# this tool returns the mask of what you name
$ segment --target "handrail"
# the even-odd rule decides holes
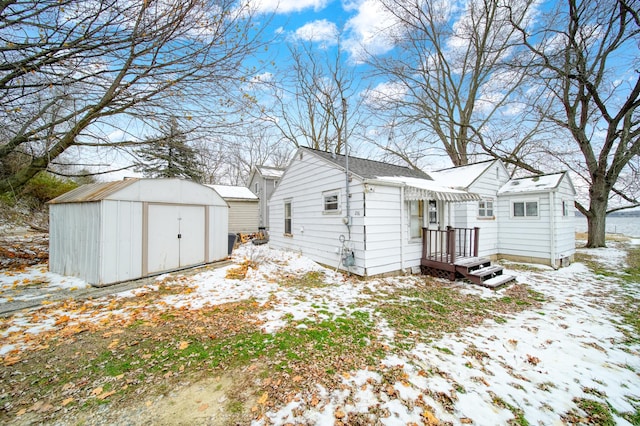
[[[445,263],[455,263],[456,257],[477,257],[479,244],[479,228],[454,228],[449,226],[445,229],[433,229],[423,228],[423,243],[422,258]]]

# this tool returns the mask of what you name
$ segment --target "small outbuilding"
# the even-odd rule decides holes
[[[52,272],[80,278],[95,286],[102,286],[220,260],[228,257],[228,215],[229,207],[222,197],[212,188],[190,181],[178,179],[127,179],[120,181],[85,185],[49,201],[50,233],[50,252],[49,267]]]
[[[211,187],[226,201],[229,206],[229,227],[228,232],[233,234],[246,233],[254,233],[258,231],[259,223],[259,199],[249,188],[240,186],[218,185],[206,185]]]

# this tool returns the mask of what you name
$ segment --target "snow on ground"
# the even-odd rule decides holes
[[[377,373],[366,370],[350,372],[339,389],[317,389],[324,402],[312,408],[296,400],[266,415],[273,424],[293,423],[334,424],[337,409],[347,425],[351,416],[368,412],[372,406],[391,414],[380,421],[386,425],[425,424],[430,416],[454,424],[472,423],[478,425],[506,424],[520,411],[531,425],[563,424],[562,415],[577,409],[575,397],[605,401],[618,413],[638,411],[640,404],[640,346],[622,346],[623,335],[615,325],[621,321],[620,315],[610,310],[611,303],[620,303],[621,285],[618,280],[593,274],[584,264],[576,263],[558,271],[537,267],[523,272],[511,271],[518,279],[544,295],[547,301],[540,308],[509,316],[506,323],[485,322],[434,342],[422,343],[403,355],[389,355],[383,362],[383,368],[402,369],[404,379],[385,392],[379,390],[382,377]],[[171,275],[176,282],[189,286],[194,291],[163,296],[157,303],[196,309],[205,306],[251,299],[261,304],[270,303],[263,316],[263,332],[275,332],[290,319],[323,318],[350,312],[355,303],[368,300],[370,296],[387,287],[412,285],[413,276],[364,280],[347,280],[340,274],[325,268],[298,254],[248,244],[233,253],[234,265],[186,276]],[[36,334],[56,327],[59,316],[68,315],[64,322],[101,320],[94,310],[78,311],[70,314],[62,307],[46,309],[46,313],[22,312],[11,317],[11,322],[0,334],[0,355],[28,347],[28,340],[5,342],[5,336]],[[52,288],[59,286],[68,288],[86,285],[74,279],[55,276],[35,266],[13,276],[0,275],[0,285],[4,288],[44,279]],[[278,284],[287,275],[298,276],[310,272],[319,272],[326,286],[298,288]],[[624,265],[624,251],[616,248],[585,251],[611,270]],[[245,279],[227,279],[227,272],[249,259],[257,267],[249,269]],[[481,297],[502,297],[501,292],[463,284],[456,288]],[[391,340],[395,332],[378,314],[379,334]],[[120,311],[103,310],[102,315],[126,315],[127,309],[140,308],[133,301]],[[121,298],[156,289],[157,284],[116,295]],[[95,307],[109,307],[109,297],[86,302]],[[171,283],[167,276],[159,276],[157,282]],[[629,424],[623,418],[615,417],[618,424]],[[640,283],[636,283],[636,296],[640,293]]]
[[[0,303],[5,303],[14,300],[45,300],[53,292],[64,290],[75,290],[90,287],[85,281],[77,278],[64,276],[49,272],[46,265],[36,265],[27,267],[21,270],[8,270],[0,271]]]

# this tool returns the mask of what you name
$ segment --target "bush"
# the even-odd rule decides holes
[[[46,172],[40,172],[25,185],[21,194],[23,197],[30,198],[35,207],[41,207],[48,201],[78,187],[78,184],[72,181],[64,180]]]

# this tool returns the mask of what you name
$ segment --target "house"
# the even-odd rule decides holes
[[[178,179],[127,179],[120,181],[84,185],[49,201],[50,229],[50,252],[49,267],[52,272],[78,277],[95,286],[101,286],[157,274],[186,267],[212,262],[226,258],[228,254],[228,205],[212,188],[189,181]]]
[[[252,190],[259,200],[258,206],[259,212],[259,227],[269,228],[269,212],[268,201],[284,172],[284,169],[264,166],[255,166],[250,174],[248,188]]]
[[[258,231],[259,223],[259,199],[249,188],[240,186],[218,185],[206,185],[211,187],[226,201],[229,206],[229,213],[228,232],[233,234],[246,233],[254,233]]]
[[[567,172],[512,179],[500,159],[431,172],[432,177],[455,188],[478,194],[481,198],[479,202],[454,205],[451,226],[458,228],[479,228],[481,237],[478,255],[523,262],[546,264],[555,268],[570,263],[573,259],[575,252],[574,202],[576,191]]]
[[[537,196],[540,222],[554,220],[557,226],[555,236],[548,239],[563,240],[563,247],[548,248],[549,255],[555,250],[555,259],[565,258],[571,254],[564,236],[574,231],[573,225],[545,212],[545,202],[553,200],[553,207],[564,206],[568,211],[573,199],[572,185],[566,173],[558,174],[554,186],[551,177],[530,178],[535,185],[526,180],[514,185],[530,191],[516,195],[509,187],[514,183],[501,162],[486,162],[463,169],[435,172],[433,176],[417,170],[375,161],[329,153],[306,148],[299,148],[270,198],[270,242],[273,247],[298,251],[320,263],[364,276],[423,270],[431,274],[452,279],[462,276],[486,286],[499,285],[512,277],[502,276],[502,267],[491,264],[490,260],[505,254],[515,256],[528,250],[517,224],[527,227],[534,208],[532,202]],[[545,260],[543,255],[531,249],[521,260]],[[545,182],[544,186],[536,186],[541,180]]]

